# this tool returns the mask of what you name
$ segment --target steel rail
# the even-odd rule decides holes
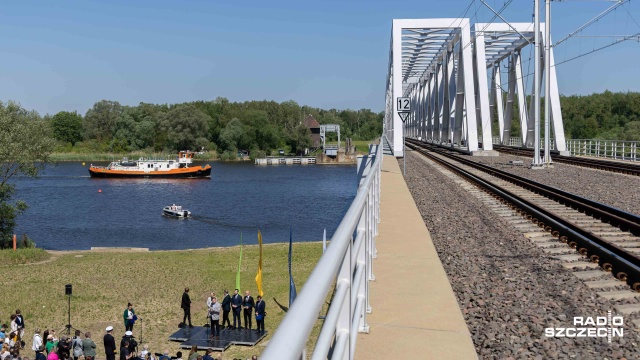
[[[636,291],[640,291],[640,259],[634,255],[596,235],[555,215],[551,212],[522,198],[503,188],[480,178],[459,167],[435,156],[411,142],[408,145],[415,150],[466,178],[509,203],[513,207],[528,214],[528,219],[576,249],[584,256],[589,256],[590,260],[596,262],[606,270],[612,271],[618,279],[625,281]]]
[[[455,155],[455,160],[493,175],[522,187],[530,189],[547,197],[564,203],[585,213],[591,213],[603,220],[631,232],[635,235],[640,236],[640,216],[625,211],[569,192],[522,177],[482,164]],[[451,156],[439,149],[433,151],[447,156]]]
[[[556,152],[551,154],[554,162],[573,164],[579,166],[595,168],[608,171],[617,172],[640,176],[640,165],[628,163],[618,163],[605,160],[574,157],[561,156]],[[526,148],[515,148],[507,146],[494,145],[494,150],[507,153],[525,156],[531,156],[533,150]]]

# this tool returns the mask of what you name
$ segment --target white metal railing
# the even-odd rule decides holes
[[[510,137],[509,139],[508,146],[522,146],[523,142],[521,137]],[[496,145],[502,145],[499,136],[493,136],[492,139],[492,143]]]
[[[566,139],[566,146],[567,150],[571,155],[578,156],[588,156],[606,158],[618,160],[633,161],[640,161],[640,156],[639,152],[640,146],[640,141],[605,140],[593,139]],[[508,146],[522,146],[522,141],[520,137],[510,137]],[[497,135],[492,138],[494,144],[500,144],[500,139]],[[555,148],[554,144],[552,139],[551,148]],[[542,139],[541,141],[541,147],[543,147]]]
[[[318,262],[295,301],[276,330],[260,358],[274,360],[292,359],[299,360],[305,353],[307,341],[331,286],[335,282],[335,291],[311,357],[312,360],[325,359],[353,359],[358,332],[369,332],[365,314],[372,312],[369,303],[369,281],[375,279],[372,270],[372,259],[376,257],[375,239],[377,235],[380,216],[380,178],[383,154],[383,142],[388,140],[383,134],[379,145],[372,145],[368,156],[359,158],[358,172],[360,176],[359,188],[355,198],[333,236],[327,249]]]
[[[567,149],[572,155],[601,157],[619,160],[634,161],[640,161],[640,156],[637,152],[640,147],[640,141],[603,140],[593,139],[570,139],[566,141],[567,145]]]

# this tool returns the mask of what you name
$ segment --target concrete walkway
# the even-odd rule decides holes
[[[358,335],[355,354],[355,359],[478,359],[466,324],[430,236],[405,182],[397,161],[393,156],[384,155],[381,184],[381,222],[376,243],[378,257],[373,262],[373,270],[376,280],[370,283],[370,304],[373,311],[367,318],[371,333]]]

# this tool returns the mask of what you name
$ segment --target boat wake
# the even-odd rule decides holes
[[[214,225],[216,225],[228,228],[237,228],[252,229],[256,229],[257,227],[226,222],[216,218],[203,216],[192,215],[190,219],[191,220],[201,221],[202,222]]]

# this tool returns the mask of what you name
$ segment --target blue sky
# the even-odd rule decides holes
[[[39,1],[24,0],[3,3],[0,13],[0,101],[13,100],[42,114],[76,110],[83,114],[98,100],[115,100],[126,105],[136,105],[140,102],[171,103],[214,99],[220,95],[234,101],[256,100],[295,101],[300,104],[326,108],[350,109],[369,108],[380,112],[383,108],[391,23],[392,18],[422,18],[459,17],[471,3],[467,16],[474,22],[488,22],[493,14],[479,0],[417,1],[375,1],[355,0],[333,1],[218,1],[214,0],[150,1]],[[608,89],[615,91],[640,91],[640,42],[629,41],[557,67],[561,94],[587,94]],[[610,1],[564,1],[553,3],[552,38],[559,39],[611,5]],[[632,1],[588,30],[590,35],[636,34],[640,29],[624,9],[640,22],[640,4]],[[556,48],[556,63],[612,41],[608,38],[575,38]],[[533,1],[514,0],[502,14],[512,22],[531,21]],[[497,11],[505,0],[486,0]]]

